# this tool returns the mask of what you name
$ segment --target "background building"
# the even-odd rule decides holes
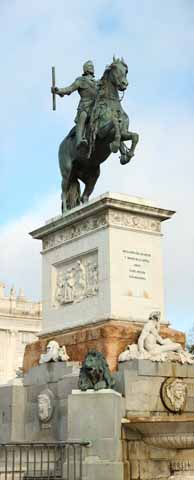
[[[23,355],[26,344],[31,342],[37,339],[37,334],[41,328],[41,318],[42,306],[40,302],[33,302],[25,298],[23,290],[21,288],[17,296],[14,286],[11,288],[9,295],[5,295],[5,285],[0,281],[0,384],[6,383],[16,375],[16,371],[22,366],[23,359]]]

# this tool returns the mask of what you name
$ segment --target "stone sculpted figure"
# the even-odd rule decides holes
[[[81,301],[85,298],[91,296],[96,295],[98,291],[98,266],[96,262],[89,260],[85,262],[84,258],[79,260],[75,260],[72,265],[67,265],[64,269],[57,271],[55,294],[54,298],[55,304],[63,305],[67,305],[71,303],[76,303]]]
[[[83,297],[85,295],[86,287],[86,273],[85,268],[81,261],[79,259],[76,263],[75,272],[75,295],[76,301],[80,301]]]
[[[39,364],[51,362],[64,361],[68,361],[69,359],[69,357],[66,351],[66,350],[65,346],[60,347],[57,341],[52,340],[48,342],[46,349],[46,353],[42,354],[41,354],[39,362]]]
[[[163,339],[160,335],[160,312],[156,311],[151,313],[147,322],[143,328],[138,340],[137,344],[128,345],[127,349],[119,355],[119,360],[120,362],[129,360],[137,358],[142,359],[148,359],[154,361],[158,361],[173,360],[181,362],[182,364],[187,363],[194,364],[194,356],[182,348],[181,344],[174,342],[168,338]]]
[[[12,286],[10,290],[10,299],[16,299],[16,291],[14,286]]]
[[[159,334],[160,328],[160,316],[161,316],[160,312],[156,311],[151,313],[148,320],[141,333],[138,342],[139,352],[143,354],[145,352],[152,353],[150,354],[156,355],[161,353],[172,352],[177,352],[182,355],[183,350],[181,345],[172,341],[168,338],[163,339]]]
[[[76,126],[76,144],[78,149],[85,146],[87,147],[87,140],[85,134],[86,123],[87,123],[90,117],[93,105],[95,100],[97,87],[97,83],[94,77],[94,66],[92,61],[89,60],[83,64],[83,72],[82,76],[78,77],[70,86],[63,88],[52,88],[52,92],[58,94],[61,98],[65,95],[70,95],[77,90],[81,98],[78,106],[77,113],[75,120]]]
[[[74,278],[74,268],[68,268],[65,274],[64,289],[64,297],[63,302],[66,303],[72,303],[73,301],[73,295],[74,289],[73,291],[75,281]]]
[[[64,287],[63,272],[59,272],[57,278],[56,290],[55,294],[55,298],[57,302],[61,304],[63,303],[64,295]]]
[[[47,422],[50,420],[53,414],[54,408],[54,396],[51,390],[47,389],[46,389],[39,394],[37,398],[38,408],[38,415],[40,422],[46,423]]]
[[[98,291],[98,268],[96,263],[88,262],[87,265],[87,295],[89,296],[97,293]]]
[[[161,397],[164,404],[166,408],[174,413],[180,412],[183,411],[186,402],[187,396],[187,386],[185,382],[181,379],[180,378],[176,378],[170,377],[172,378],[167,378],[162,385],[161,392]]]

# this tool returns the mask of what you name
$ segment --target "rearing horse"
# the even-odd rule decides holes
[[[128,85],[127,76],[128,68],[123,59],[115,59],[113,56],[113,62],[107,67],[101,79],[98,83],[98,87],[96,99],[86,131],[86,136],[89,146],[89,151],[84,155],[77,151],[75,135],[75,127],[71,130],[67,136],[62,142],[59,148],[59,162],[62,178],[62,213],[82,203],[87,202],[94,188],[100,173],[100,164],[106,160],[112,152],[115,153],[120,150],[121,155],[120,160],[121,164],[128,163],[134,154],[135,148],[139,139],[138,134],[128,130],[129,124],[129,119],[127,114],[123,110],[119,96],[119,91],[124,92]],[[84,191],[81,197],[79,179],[86,185]],[[131,146],[129,150],[123,142],[131,139]]]

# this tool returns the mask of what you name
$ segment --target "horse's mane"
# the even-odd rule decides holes
[[[111,64],[106,66],[105,70],[100,80],[100,82],[106,81],[112,68],[118,64],[122,64],[126,69],[128,74],[128,66],[125,62],[123,58],[123,56],[121,59],[113,57],[113,60]]]
[[[108,89],[109,77],[112,69],[119,64],[122,64],[126,69],[128,73],[128,67],[123,58],[119,59],[119,58],[116,59],[113,55],[113,60],[111,64],[107,66],[106,67],[104,72],[98,83],[98,87],[96,99],[92,112],[90,122],[90,150],[89,154],[91,154],[95,141],[96,137],[98,123],[98,119],[100,115],[101,105],[102,102],[108,98]]]
[[[113,61],[108,65],[106,67],[103,74],[98,83],[98,93],[97,95],[99,100],[102,97],[106,98],[106,88],[109,78],[110,73],[111,71],[116,65],[121,64],[126,68],[128,74],[128,66],[125,62],[122,56],[122,59],[113,57]]]

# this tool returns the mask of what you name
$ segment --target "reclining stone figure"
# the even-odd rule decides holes
[[[168,338],[162,338],[159,333],[160,329],[160,312],[156,311],[151,313],[147,322],[143,328],[138,340],[137,344],[128,345],[126,350],[120,354],[119,358],[119,362],[135,359],[148,359],[154,361],[162,361],[171,360],[177,361],[183,364],[185,363],[194,364],[194,356],[188,352],[184,350],[181,344],[174,342]]]

